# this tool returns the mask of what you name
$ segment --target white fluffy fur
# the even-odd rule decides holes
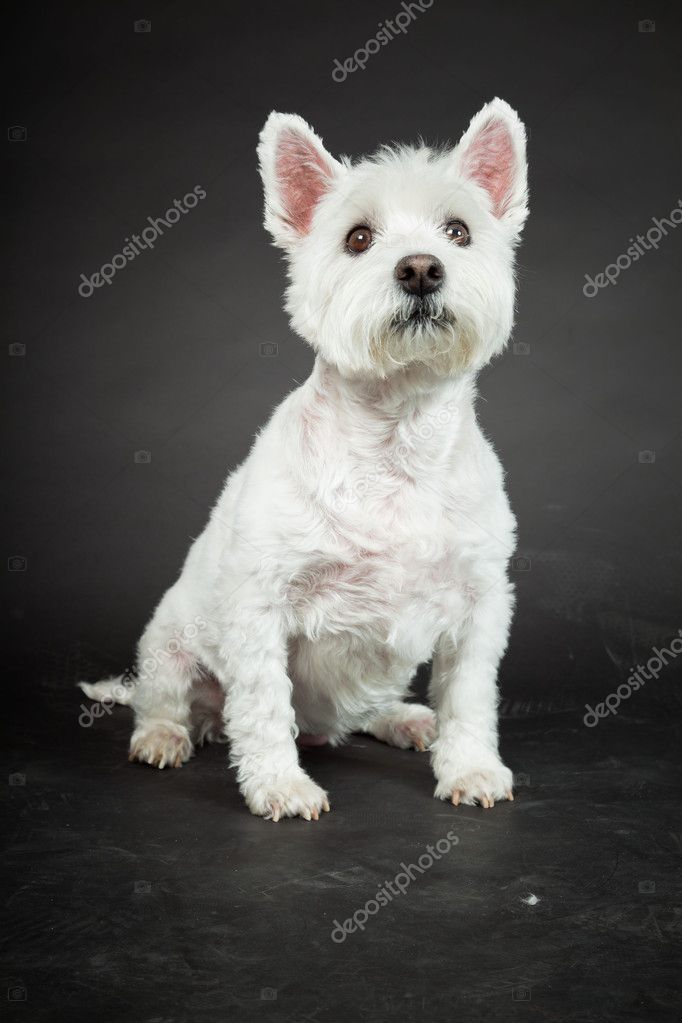
[[[487,805],[510,794],[513,776],[497,755],[496,673],[507,639],[514,598],[505,572],[515,530],[497,457],[477,425],[474,409],[476,371],[502,349],[511,331],[514,301],[513,253],[527,212],[525,133],[510,106],[496,99],[478,113],[454,150],[391,147],[355,164],[333,159],[306,123],[295,115],[271,114],[260,137],[259,156],[265,191],[265,224],[288,256],[287,307],[294,328],[318,353],[311,378],[285,398],[258,436],[246,461],[232,473],[202,535],[193,543],[178,581],[164,595],[139,643],[138,666],[146,677],[122,697],[136,712],[130,757],[161,765],[187,761],[197,743],[226,734],[241,790],[252,813],[271,818],[300,815],[309,819],[328,807],[326,793],[302,770],[295,740],[299,731],[340,743],[353,731],[365,731],[397,746],[430,747],[438,798]],[[446,267],[443,285],[430,299],[430,319],[410,321],[412,304],[393,277],[397,261],[412,253],[431,253]],[[429,708],[403,703],[418,664],[434,658]],[[375,243],[363,254],[349,254],[344,239],[357,224],[371,226]],[[444,224],[454,217],[467,223],[472,244],[461,248],[445,237]],[[116,694],[114,680],[83,688],[94,700]],[[187,622],[205,623],[187,639]],[[489,181],[506,183],[494,196]]]

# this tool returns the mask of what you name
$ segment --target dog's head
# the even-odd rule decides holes
[[[433,150],[426,147],[383,147],[373,156],[355,163],[334,160],[305,121],[295,115],[272,113],[262,130],[258,152],[265,193],[265,225],[287,256],[290,282],[287,292],[287,307],[294,329],[342,373],[384,377],[413,364],[426,365],[441,375],[479,368],[504,347],[512,327],[514,303],[514,253],[527,213],[527,176],[524,128],[516,113],[504,102],[496,98],[477,114],[455,149]]]

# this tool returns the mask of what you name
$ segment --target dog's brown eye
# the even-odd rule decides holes
[[[372,235],[371,230],[367,227],[362,226],[356,228],[351,231],[346,240],[346,246],[351,252],[358,253],[366,251],[372,243]]]
[[[463,246],[469,245],[470,240],[470,234],[466,225],[462,221],[456,220],[452,220],[446,225],[445,232],[447,237],[456,244]]]

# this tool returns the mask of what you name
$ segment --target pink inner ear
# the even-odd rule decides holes
[[[483,126],[470,146],[465,156],[464,165],[465,172],[488,192],[492,200],[495,215],[500,218],[504,213],[513,188],[515,157],[513,142],[507,126],[501,121],[492,120]]]
[[[314,146],[293,131],[283,132],[278,144],[276,159],[276,176],[281,190],[282,202],[291,224],[299,234],[305,234],[309,231],[315,207],[322,196],[327,190],[332,172],[331,168]]]

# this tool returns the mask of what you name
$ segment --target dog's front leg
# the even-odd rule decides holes
[[[469,618],[461,630],[442,634],[434,657],[431,690],[431,701],[437,712],[438,736],[432,748],[432,764],[437,783],[435,794],[438,798],[450,800],[456,805],[479,803],[488,809],[497,800],[512,798],[512,772],[501,762],[498,751],[497,718],[497,669],[506,646],[513,604],[511,589],[505,577],[484,592],[475,603]]]
[[[230,743],[230,762],[236,767],[239,786],[251,812],[276,821],[285,816],[301,816],[308,820],[317,819],[321,810],[329,810],[327,795],[300,767],[295,739],[295,718],[291,700],[292,685],[287,673],[287,643],[282,621],[276,610],[266,607],[259,601],[240,600],[239,610],[228,629],[220,650],[218,674],[226,690],[224,713],[225,731]]]

